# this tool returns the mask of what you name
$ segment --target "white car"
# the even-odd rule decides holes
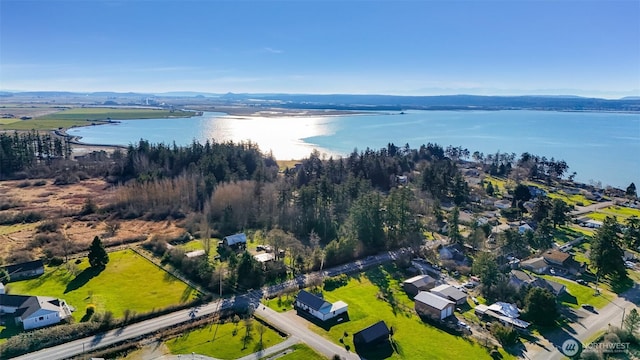
[[[635,263],[634,263],[630,261],[625,261],[625,263],[624,263],[627,268],[631,269],[635,268]]]

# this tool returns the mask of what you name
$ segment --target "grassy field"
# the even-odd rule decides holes
[[[587,286],[578,284],[572,281],[567,280],[560,277],[547,275],[541,275],[545,278],[565,285],[569,294],[563,294],[559,299],[562,304],[574,308],[578,308],[583,304],[590,304],[597,308],[600,308],[606,305],[615,298],[615,295],[608,290],[604,284],[599,284],[598,287],[600,291],[600,295],[596,295],[594,288]]]
[[[180,111],[173,111],[156,109],[140,108],[73,108],[50,114],[38,118],[38,120],[106,120],[109,118],[113,120],[136,119],[147,119],[173,117],[186,117],[193,116],[194,112]]]
[[[54,130],[60,128],[68,128],[76,126],[86,126],[96,121],[104,121],[109,118],[113,120],[136,119],[145,119],[175,117],[186,117],[193,116],[193,112],[178,111],[172,112],[168,110],[146,109],[141,109],[129,108],[125,109],[117,108],[73,108],[27,120],[22,120],[5,124],[0,123],[0,130]]]
[[[220,359],[236,359],[275,345],[285,340],[277,332],[255,320],[252,320],[249,335],[245,344],[246,325],[244,321],[240,321],[235,332],[236,324],[229,322],[222,324],[211,324],[202,328],[184,333],[183,335],[165,342],[172,354],[191,354],[192,352]],[[264,329],[261,344],[259,329],[261,325]]]
[[[1,225],[0,228],[0,235],[5,235],[17,232],[23,230],[29,230],[34,228],[39,225],[37,224],[39,223],[20,223],[22,224],[6,225]]]
[[[105,270],[97,274],[90,269],[86,258],[78,265],[62,265],[58,267],[47,267],[45,274],[37,278],[9,283],[8,288],[11,294],[38,295],[56,297],[63,299],[77,309],[73,314],[74,319],[78,321],[83,317],[87,304],[95,304],[98,312],[111,311],[116,318],[122,317],[126,310],[143,313],[164,308],[194,299],[197,295],[197,291],[171,275],[162,270],[130,250],[109,253],[110,261]]]
[[[278,356],[277,359],[282,360],[296,360],[300,359],[309,360],[326,360],[326,358],[307,346],[303,344],[297,344],[288,349],[294,350],[293,351],[283,356]]]
[[[367,358],[420,359],[490,359],[489,355],[486,349],[472,339],[453,335],[423,322],[415,313],[413,309],[413,302],[401,289],[398,279],[403,277],[391,275],[395,270],[390,267],[380,267],[351,278],[347,285],[324,293],[326,300],[333,302],[339,300],[345,301],[349,306],[349,320],[338,324],[326,330],[316,325],[309,325],[313,330],[329,338],[337,344],[348,346],[353,351],[354,347],[352,334],[383,319],[388,326],[392,327],[397,351],[386,349],[380,349],[374,354],[367,353]],[[510,358],[509,354],[503,353],[504,358]],[[426,344],[438,344],[430,347]],[[349,335],[343,338],[345,332]]]
[[[21,121],[20,119],[12,118],[4,118],[0,119],[0,125],[6,125],[20,121]]]
[[[640,209],[635,209],[626,207],[614,206],[610,206],[599,210],[595,212],[592,212],[586,215],[588,217],[595,220],[602,221],[608,216],[615,216],[619,223],[625,223],[627,219],[634,216],[640,218]]]

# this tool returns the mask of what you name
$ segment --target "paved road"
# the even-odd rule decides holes
[[[115,344],[123,341],[142,337],[162,329],[186,322],[192,319],[212,314],[221,309],[228,309],[233,307],[244,308],[252,304],[256,309],[261,298],[291,289],[304,287],[308,285],[314,277],[330,276],[361,271],[367,268],[393,260],[401,253],[409,250],[399,250],[395,252],[389,252],[318,272],[299,276],[284,283],[251,291],[245,295],[220,300],[191,309],[182,310],[93,336],[77,340],[21,356],[16,358],[20,360],[55,360],[69,358],[87,352]],[[329,348],[321,342],[316,341],[307,345],[313,346],[315,344],[319,346],[316,350],[323,352]],[[296,333],[287,332],[288,334],[297,335]]]
[[[576,206],[576,210],[570,212],[571,217],[572,216],[577,216],[581,215],[598,210],[599,209],[614,205],[614,201],[607,201],[603,202],[598,202],[591,205],[586,206],[582,207]]]
[[[547,341],[540,341],[547,349],[536,346],[529,346],[529,351],[525,352],[526,359],[539,360],[559,360],[566,357],[560,353],[559,348],[565,340],[573,338],[581,343],[590,340],[597,333],[607,329],[609,325],[620,327],[624,308],[625,316],[633,308],[637,308],[640,303],[640,284],[635,284],[633,288],[622,294],[596,313],[590,313],[585,310],[577,310],[582,314],[588,314],[587,316],[577,319],[569,328],[563,329],[559,329],[545,335]]]
[[[267,322],[281,330],[298,338],[310,347],[319,352],[328,358],[332,358],[336,354],[347,360],[357,360],[361,358],[358,355],[352,352],[347,351],[344,347],[339,346],[308,329],[303,322],[292,321],[284,315],[264,306],[258,306],[254,313]]]

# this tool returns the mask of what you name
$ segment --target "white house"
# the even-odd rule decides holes
[[[334,303],[330,303],[319,297],[303,290],[301,290],[298,294],[294,303],[294,307],[299,311],[305,312],[322,321],[326,321],[335,317],[348,311],[348,305],[342,301],[338,301]]]
[[[442,320],[452,315],[454,310],[455,304],[454,302],[430,292],[421,291],[414,297],[414,305],[416,312],[420,315],[427,316]]]
[[[71,316],[71,310],[64,300],[49,297],[39,296],[29,296],[0,294],[0,313],[5,314],[12,314],[16,324],[22,324],[25,330],[38,328],[56,324]]]

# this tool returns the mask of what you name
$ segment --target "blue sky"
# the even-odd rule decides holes
[[[640,96],[640,0],[608,1],[555,0],[551,1],[307,1],[303,0],[277,1],[141,1],[60,1],[0,0],[0,90],[115,91],[156,92],[176,91],[231,92],[344,93],[426,95],[459,93],[493,95],[546,94],[571,94],[602,97]]]

